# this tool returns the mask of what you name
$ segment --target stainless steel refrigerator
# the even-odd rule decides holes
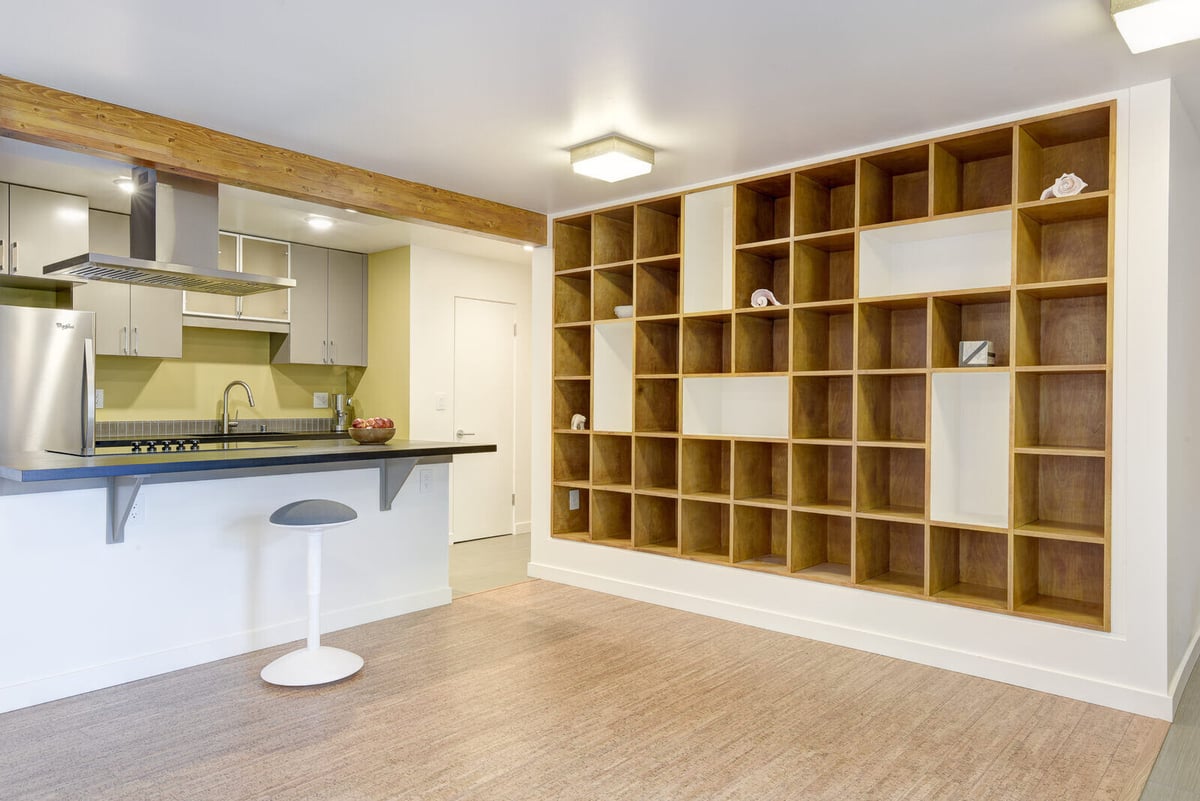
[[[0,452],[48,450],[67,454],[88,455],[94,454],[95,432],[95,317],[94,312],[8,306],[0,305]]]

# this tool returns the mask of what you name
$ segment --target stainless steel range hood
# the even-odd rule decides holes
[[[133,170],[135,189],[131,199],[130,236],[130,258],[87,252],[44,267],[43,274],[51,277],[95,280],[226,295],[240,296],[293,287],[296,280],[218,269],[217,184],[138,167]]]

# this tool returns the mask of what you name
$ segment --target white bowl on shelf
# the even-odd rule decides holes
[[[617,318],[630,318],[633,314],[633,305],[619,305],[614,307],[614,313]]]

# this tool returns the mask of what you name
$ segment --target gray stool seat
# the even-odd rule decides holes
[[[271,514],[268,522],[279,527],[305,530],[308,534],[307,569],[308,605],[308,629],[306,647],[281,656],[266,666],[261,672],[262,679],[273,684],[285,686],[310,686],[334,682],[354,674],[363,666],[363,658],[348,651],[320,645],[320,594],[322,537],[324,530],[344,525],[358,518],[356,511],[347,505],[327,499],[307,499],[284,505]]]

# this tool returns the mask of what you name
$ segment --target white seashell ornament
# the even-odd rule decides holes
[[[1066,197],[1076,195],[1083,191],[1089,185],[1073,173],[1065,173],[1051,186],[1042,192],[1040,199],[1044,200],[1053,197]]]
[[[777,306],[782,305],[770,290],[766,289],[758,289],[752,292],[750,306],[757,308],[762,308],[771,305]]]

